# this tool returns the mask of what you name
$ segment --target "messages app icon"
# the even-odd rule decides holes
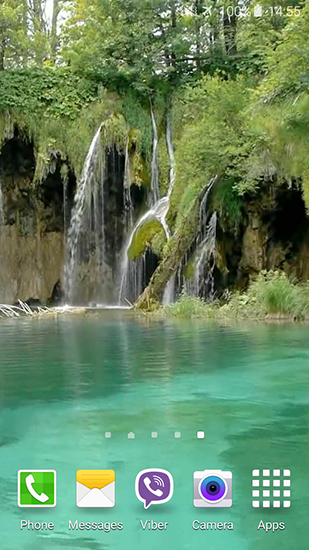
[[[78,470],[76,474],[76,503],[78,507],[85,508],[111,508],[115,506],[115,472],[112,470]]]

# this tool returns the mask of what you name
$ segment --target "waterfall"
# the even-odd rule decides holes
[[[104,262],[104,251],[105,247],[104,238],[104,190],[105,168],[105,150],[102,151],[100,138],[102,128],[104,123],[102,123],[96,133],[90,146],[83,169],[81,178],[78,184],[75,196],[71,220],[67,238],[67,255],[64,272],[64,287],[67,300],[71,303],[76,297],[76,281],[80,264],[84,262],[90,261],[95,264],[95,269],[101,269]]]
[[[123,185],[123,200],[125,215],[125,229],[127,233],[133,226],[133,206],[131,196],[131,175],[130,166],[129,143],[129,129],[127,129],[127,134],[125,154],[124,182]]]
[[[215,211],[206,227],[205,235],[197,250],[195,264],[194,287],[194,294],[197,296],[202,296],[211,300],[214,298],[214,280],[213,273],[215,265],[215,251],[216,243],[217,221],[217,214]]]
[[[191,265],[190,256],[192,259],[192,252],[187,252],[183,257],[178,270],[177,277],[177,293],[181,292],[182,288],[187,294],[208,299],[213,299],[214,295],[214,279],[213,275],[215,264],[216,234],[217,228],[217,215],[216,211],[210,218],[209,209],[209,202],[210,194],[217,180],[216,176],[210,179],[200,204],[199,213],[199,219],[194,248],[195,249],[193,266],[194,272],[194,276],[185,275],[186,269],[191,270],[190,263]]]
[[[169,280],[167,284],[166,285],[163,296],[162,304],[165,306],[170,304],[174,301],[175,289],[175,275],[173,275]]]
[[[168,115],[167,121],[166,140],[170,167],[169,180],[168,197],[167,195],[168,202],[168,206],[166,210],[162,219],[162,225],[164,224],[169,232],[169,230],[166,222],[166,218],[169,208],[169,201],[175,184],[176,176],[176,167],[174,151],[173,143],[172,138],[172,133],[171,120]],[[174,301],[175,289],[175,273],[168,281],[164,291],[163,298],[163,305],[166,306]],[[169,233],[168,238],[171,237]]]
[[[159,187],[159,169],[158,164],[159,166],[158,157],[158,135],[156,123],[152,105],[150,101],[150,108],[152,128],[153,138],[153,150],[152,154],[151,175],[151,199],[150,204],[153,205],[158,201],[160,196]]]
[[[161,203],[163,199],[161,199],[154,207],[149,210],[138,220],[130,234],[124,249],[124,252],[122,258],[120,271],[121,273],[121,279],[118,303],[120,304],[125,300],[135,301],[142,292],[143,288],[143,283],[145,276],[145,254],[142,258],[138,258],[134,260],[129,260],[129,252],[133,242],[136,233],[147,221],[151,221],[153,219],[159,219]],[[166,232],[168,228],[163,226]],[[159,211],[157,214],[157,207]]]
[[[175,184],[176,176],[176,166],[174,150],[172,138],[172,129],[171,120],[169,116],[168,115],[167,122],[166,139],[168,155],[169,157],[170,170],[169,179],[168,197],[169,199],[171,195]]]
[[[122,276],[120,285],[119,298],[119,305],[130,296],[132,301],[135,301],[144,289],[136,284],[136,280],[144,282],[145,276],[145,258],[142,263],[137,260],[129,261],[129,252],[136,233],[146,222],[153,220],[157,220],[161,225],[165,233],[167,241],[171,238],[171,234],[166,219],[169,209],[170,203],[170,199],[175,183],[175,160],[172,139],[171,122],[169,117],[167,118],[166,141],[170,164],[170,169],[169,186],[167,195],[159,200],[159,186],[158,155],[157,151],[158,147],[158,136],[152,105],[150,107],[153,132],[152,178],[151,179],[152,191],[151,195],[153,199],[158,197],[149,209],[137,222],[133,228],[126,244],[121,264],[121,272]],[[166,300],[172,299],[173,292],[166,291]],[[174,289],[174,281],[169,285],[169,289]],[[143,269],[143,273],[138,275],[137,274],[138,269]]]
[[[66,247],[67,236],[68,226],[68,170],[66,165],[63,165],[63,166],[61,174],[63,185],[63,223],[64,229],[63,233],[64,237],[64,246]]]
[[[4,221],[3,200],[2,183],[2,179],[1,170],[0,172],[0,226],[3,225]]]

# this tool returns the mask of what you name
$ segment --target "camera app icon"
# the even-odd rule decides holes
[[[232,472],[228,471],[214,470],[206,470],[202,471],[198,471],[194,472],[193,480],[194,486],[194,507],[224,508],[232,506]]]

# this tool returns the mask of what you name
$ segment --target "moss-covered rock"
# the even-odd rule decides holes
[[[130,260],[134,260],[143,254],[147,248],[152,248],[152,241],[154,237],[158,234],[164,235],[163,229],[160,223],[155,219],[151,219],[153,220],[146,221],[135,233],[133,237],[131,245],[128,251],[128,255]]]
[[[182,224],[168,242],[165,248],[164,256],[158,267],[152,277],[148,286],[139,299],[136,306],[139,309],[148,310],[152,303],[157,303],[161,302],[165,287],[169,280],[176,272],[186,251],[190,248],[195,237],[198,221],[199,205],[203,194],[201,194],[192,206]]]

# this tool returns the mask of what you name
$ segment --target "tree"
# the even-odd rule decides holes
[[[50,40],[51,58],[55,63],[57,51],[59,39],[58,41],[58,19],[61,12],[61,5],[59,0],[53,0],[53,7],[52,18],[51,27]]]
[[[0,70],[2,70],[16,66],[22,66],[25,62],[26,36],[26,27],[27,9],[26,0],[0,0]]]
[[[217,15],[210,16],[210,0],[94,0],[91,6],[84,0],[75,0],[71,16],[65,27],[63,37],[65,45],[64,52],[64,59],[74,66],[96,75],[103,79],[109,86],[113,85],[118,90],[132,86],[140,91],[148,92],[161,87],[172,87],[180,84],[185,80],[195,78],[202,72],[208,72],[210,66],[213,73],[217,66],[223,66],[224,62],[212,63],[214,50],[218,58],[225,56],[223,44],[224,38],[218,27],[223,28],[223,23]]]

